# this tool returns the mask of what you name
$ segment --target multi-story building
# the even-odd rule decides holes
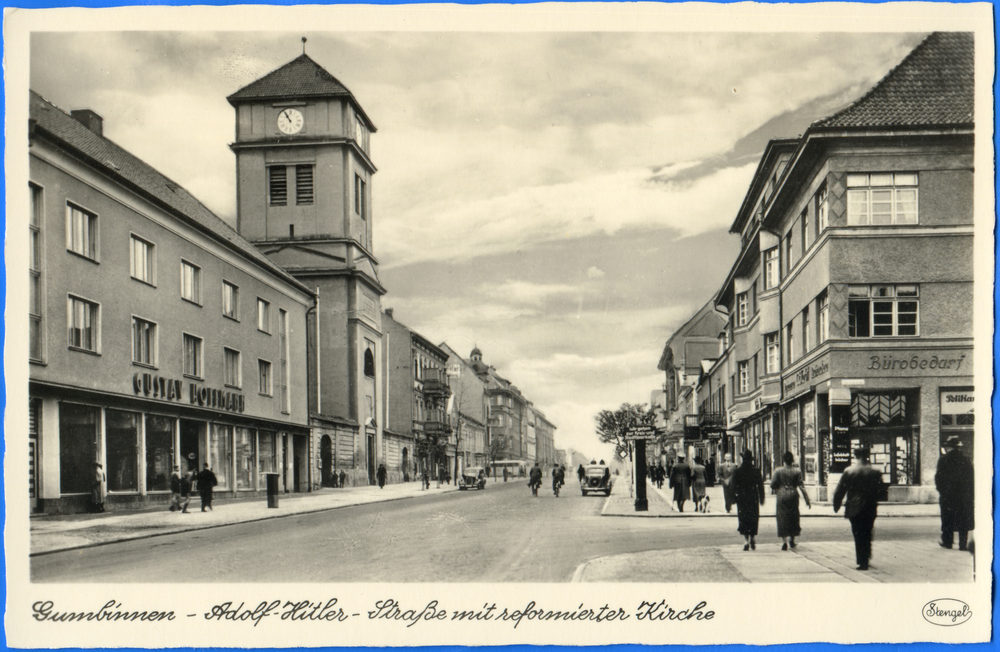
[[[432,477],[438,477],[439,471],[453,469],[455,448],[448,405],[452,392],[447,371],[448,353],[395,319],[393,309],[385,309],[382,320],[383,332],[382,346],[385,353],[385,368],[382,374],[384,385],[383,439],[384,447],[379,457],[386,466],[389,482],[409,481],[425,471]]]
[[[554,442],[554,438],[556,426],[549,421],[541,411],[531,406],[530,411],[533,415],[535,424],[536,454],[535,461],[544,466],[550,466],[558,461]]]
[[[528,401],[510,381],[500,376],[494,367],[482,362],[482,352],[476,347],[471,351],[469,363],[476,373],[487,385],[488,409],[488,444],[491,460],[513,460],[528,461],[526,415],[528,408]]]
[[[973,150],[974,146],[973,35],[968,33],[933,33],[865,95],[845,109],[813,124],[799,139],[774,141],[768,146],[732,229],[742,237],[742,251],[717,299],[733,316],[725,336],[725,354],[706,371],[698,395],[704,411],[724,410],[727,429],[762,456],[762,467],[776,466],[784,450],[794,454],[808,488],[818,498],[828,497],[857,446],[867,446],[888,487],[888,500],[933,500],[934,469],[945,437],[958,434],[970,455],[974,448],[973,321]]]
[[[196,470],[209,463],[219,480],[217,491],[229,497],[253,495],[265,489],[265,473],[278,473],[284,491],[308,491],[311,483],[306,366],[306,315],[315,302],[311,291],[248,243],[177,184],[103,136],[103,119],[90,109],[65,113],[32,91],[29,96],[30,285],[29,424],[32,509],[48,512],[81,511],[86,505],[98,462],[106,473],[109,508],[167,501],[172,469]]]
[[[378,262],[373,253],[371,195],[375,167],[370,156],[370,136],[377,130],[349,89],[305,54],[228,96],[236,115],[236,140],[231,146],[237,157],[237,231],[316,294],[318,307],[311,315],[310,406],[314,436],[310,458],[318,468],[324,450],[328,450],[338,471],[345,471],[350,483],[373,484],[381,450],[385,451],[378,415],[383,411],[383,383],[377,378],[383,365],[380,297],[386,293],[378,278]]]
[[[447,371],[452,394],[450,415],[459,465],[458,471],[468,466],[476,466],[485,467],[489,462],[487,439],[488,403],[487,392],[488,382],[476,374],[475,369],[446,343],[442,343],[438,347],[448,354]]]

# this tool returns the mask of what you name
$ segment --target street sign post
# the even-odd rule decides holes
[[[633,426],[627,430],[624,438],[627,440],[651,440],[656,438],[656,427],[649,425],[641,425],[639,426]]]

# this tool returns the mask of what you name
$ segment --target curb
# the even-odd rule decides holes
[[[29,558],[76,550],[93,548],[130,541],[137,541],[176,534],[214,529],[276,519],[326,512],[351,507],[413,499],[418,497],[413,495],[388,498],[362,503],[346,504],[306,510],[301,512],[267,515],[233,522],[208,525],[194,526],[168,532],[156,532],[134,536],[128,536],[117,539],[71,546],[67,547],[29,553]]]

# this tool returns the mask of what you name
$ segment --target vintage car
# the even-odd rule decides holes
[[[584,474],[583,479],[580,484],[582,495],[586,496],[589,493],[602,493],[609,497],[611,492],[613,483],[609,467],[602,464],[591,464],[584,466]]]
[[[484,489],[486,484],[486,479],[485,470],[481,467],[466,467],[462,472],[462,474],[458,481],[458,489],[463,490],[473,488],[480,489]]]

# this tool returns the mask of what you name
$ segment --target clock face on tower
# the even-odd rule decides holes
[[[296,134],[302,129],[304,122],[304,118],[301,112],[295,109],[287,108],[279,112],[277,120],[277,126],[280,131],[285,134]]]

